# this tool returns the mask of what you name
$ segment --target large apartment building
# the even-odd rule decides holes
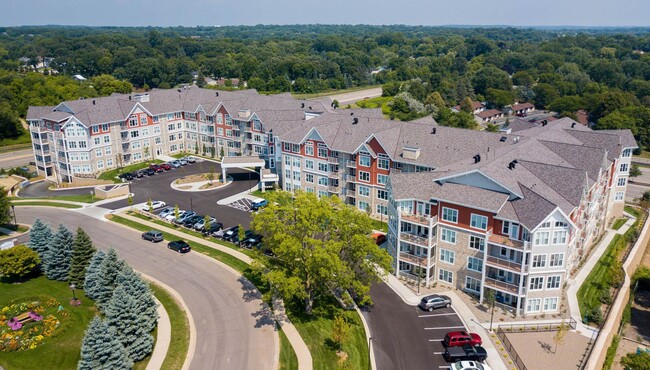
[[[487,291],[493,289],[499,302],[522,314],[550,313],[559,311],[562,287],[568,276],[609,221],[622,213],[632,150],[638,146],[629,130],[594,131],[566,118],[539,124],[518,121],[499,134],[438,126],[431,117],[409,122],[387,121],[378,109],[334,109],[327,103],[295,99],[288,94],[263,97],[253,90],[230,92],[190,88],[174,90],[154,90],[146,94],[124,95],[64,102],[54,107],[29,107],[28,118],[38,172],[60,181],[74,181],[75,177],[94,176],[108,169],[188,150],[210,156],[258,156],[265,160],[266,170],[278,175],[283,190],[312,192],[319,196],[334,195],[379,219],[388,220],[389,228],[387,248],[394,258],[396,275],[428,283],[444,284],[484,298]]]

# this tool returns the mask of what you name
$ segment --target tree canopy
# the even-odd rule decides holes
[[[277,262],[260,269],[263,279],[270,284],[272,291],[288,299],[296,298],[302,301],[306,312],[310,314],[315,301],[338,290],[350,290],[364,302],[369,300],[369,285],[379,278],[377,266],[386,271],[391,271],[391,258],[386,251],[379,248],[369,236],[372,229],[370,219],[365,213],[345,204],[337,197],[324,197],[319,199],[313,194],[300,192],[294,195],[284,192],[278,192],[272,198],[269,205],[254,215],[251,227],[258,233],[264,236],[264,245],[271,250],[277,258]]]

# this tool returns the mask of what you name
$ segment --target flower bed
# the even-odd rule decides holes
[[[61,305],[57,300],[51,297],[40,297],[36,299],[24,300],[20,302],[13,303],[0,309],[0,351],[9,352],[28,350],[33,349],[42,344],[46,338],[51,337],[60,327],[62,322],[68,319],[70,315]]]

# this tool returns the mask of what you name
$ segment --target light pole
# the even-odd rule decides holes
[[[69,287],[71,289],[73,297],[71,302],[69,303],[73,306],[79,306],[81,303],[81,301],[76,297],[75,292],[76,286],[74,282],[72,282]]]
[[[13,212],[14,224],[16,227],[16,229],[18,225],[17,224],[15,210],[15,205],[11,205],[12,211]]]
[[[421,276],[421,261],[419,257],[418,258],[418,282],[417,286],[418,290],[418,295],[420,294]]]

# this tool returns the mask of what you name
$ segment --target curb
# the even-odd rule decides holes
[[[234,179],[230,176],[229,175],[226,179],[226,183],[223,185],[215,188],[207,189],[193,189],[195,188],[187,189],[182,189],[178,188],[178,186],[182,186],[185,184],[175,185],[174,186],[175,179],[170,185],[170,186],[173,190],[183,192],[204,192],[209,191],[220,190],[227,187],[233,183]],[[190,183],[188,184],[193,184],[205,182],[206,184],[210,181],[206,180],[200,182]]]
[[[374,353],[374,346],[372,346],[372,337],[370,334],[370,330],[366,320],[363,314],[355,303],[355,309],[360,317],[364,328],[369,349],[369,358],[370,366],[371,370],[377,370],[376,361]]]

